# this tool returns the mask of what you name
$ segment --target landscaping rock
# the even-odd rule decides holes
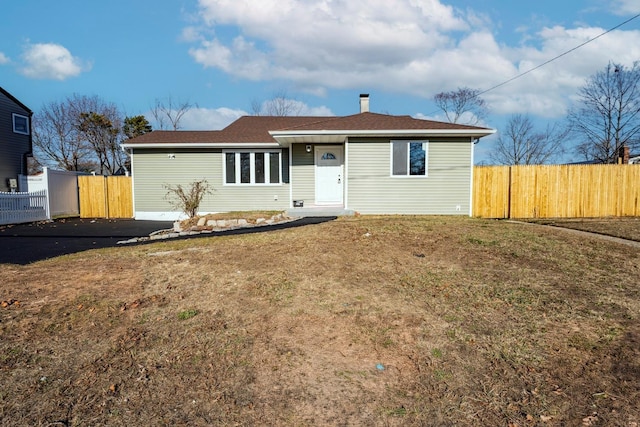
[[[286,222],[297,219],[294,217],[290,217],[284,214],[277,214],[268,219],[262,217],[255,220],[249,220],[243,218],[220,220],[208,219],[205,217],[198,218],[197,224],[185,229],[181,225],[179,221],[174,222],[173,229],[167,230],[159,230],[149,235],[149,237],[141,237],[118,242],[120,244],[132,243],[150,240],[157,240],[196,235],[204,233],[210,234],[216,232],[223,231],[231,229],[271,225],[275,223]]]

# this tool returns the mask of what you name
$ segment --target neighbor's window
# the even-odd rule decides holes
[[[228,151],[224,153],[224,168],[225,184],[281,184],[281,179],[280,175],[281,167],[281,153],[278,151],[256,151],[234,152]]]
[[[12,113],[13,121],[13,132],[26,135],[29,135],[29,124],[28,117],[18,114]]]
[[[392,161],[391,170],[392,176],[427,176],[427,153],[428,141],[391,141],[391,153]]]

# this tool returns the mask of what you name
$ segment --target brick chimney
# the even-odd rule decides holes
[[[630,152],[630,148],[626,145],[624,145],[619,148],[618,155],[618,163],[621,164],[629,164]]]
[[[360,113],[370,112],[369,111],[369,94],[360,94]]]

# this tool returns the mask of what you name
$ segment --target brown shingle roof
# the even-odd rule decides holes
[[[327,117],[315,116],[245,116],[241,117],[222,130],[216,131],[154,131],[127,141],[126,144],[133,144],[214,143],[263,143],[276,142],[268,131],[331,131],[410,130],[488,130],[485,128],[419,119],[408,116],[396,116],[367,112],[343,117],[331,116]]]
[[[272,130],[335,130],[339,131],[343,130],[347,131],[368,130],[440,130],[444,129],[451,130],[474,130],[485,129],[478,127],[412,118],[408,115],[398,116],[366,112],[364,113],[341,117],[337,117],[319,118],[322,120],[309,121],[299,125],[293,125],[283,129],[269,129]]]
[[[155,143],[160,144],[183,143],[210,143],[221,142],[220,131],[184,131],[180,130],[176,131],[156,130],[126,141],[125,140],[126,145],[130,143],[141,144]]]

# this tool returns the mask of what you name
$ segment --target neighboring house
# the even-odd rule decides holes
[[[640,154],[630,154],[630,150],[628,146],[624,145],[619,148],[617,157],[617,161],[612,164],[640,164]],[[588,160],[584,161],[567,163],[570,165],[591,165],[604,164],[603,160]]]
[[[31,125],[32,111],[0,86],[0,191],[17,191],[18,175],[27,175],[27,158],[32,152],[32,144]]]
[[[187,184],[205,178],[214,190],[213,194],[205,197],[200,207],[201,213],[252,210],[336,209],[356,211],[365,214],[472,214],[473,145],[480,138],[496,132],[492,129],[372,113],[368,111],[369,95],[361,95],[359,114],[342,117],[281,117],[243,116],[221,131],[155,131],[127,141],[123,145],[131,154],[135,218],[140,219],[176,219],[178,214],[167,199],[166,185]]]

